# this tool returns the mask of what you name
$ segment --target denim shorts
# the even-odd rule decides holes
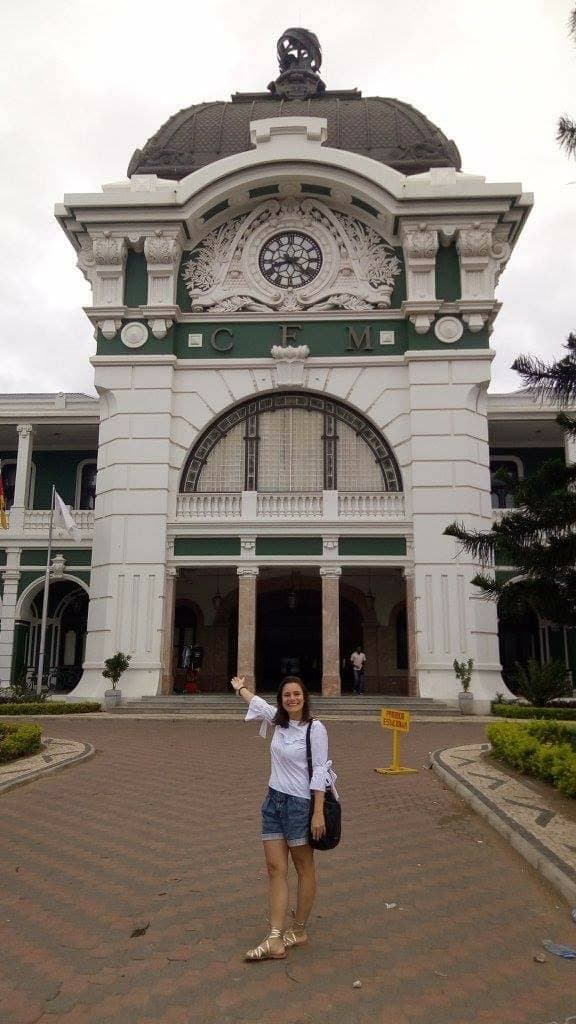
[[[306,845],[309,841],[308,837],[310,806],[310,799],[294,796],[269,788],[261,808],[262,812],[262,840],[285,839],[289,847]]]

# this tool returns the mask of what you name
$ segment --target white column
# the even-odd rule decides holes
[[[162,661],[161,694],[170,694],[173,689],[173,649],[176,588],[178,573],[178,568],[167,568],[165,576],[164,603],[162,649]]]
[[[24,511],[27,506],[28,493],[33,445],[33,427],[30,423],[17,424],[18,440],[17,463],[13,504],[10,515],[10,528],[19,532],[23,531],[24,519]]]
[[[255,690],[255,660],[257,579],[259,572],[258,566],[238,566],[237,571],[239,579],[238,610],[238,634],[237,675],[245,678],[246,684],[249,689]]]
[[[19,564],[20,558],[20,549],[7,550],[7,561],[6,566],[2,573],[4,584],[0,625],[0,684],[5,686],[9,684],[12,661],[16,609],[18,594],[18,585],[20,578]]]
[[[340,566],[331,565],[320,567],[320,574],[322,581],[322,653],[323,657],[322,676],[322,696],[339,696],[341,692],[340,667],[339,606],[339,583],[342,570]]]
[[[565,461],[567,466],[573,465],[576,461],[576,438],[572,437],[565,433],[564,435],[564,439]]]

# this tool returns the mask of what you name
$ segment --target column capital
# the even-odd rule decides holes
[[[174,566],[168,566],[165,570],[165,574],[167,578],[174,579],[178,578],[179,572],[179,568]]]
[[[242,565],[237,567],[237,575],[240,577],[256,578],[259,573],[259,567],[254,565]]]
[[[34,429],[32,423],[19,423],[16,428],[19,437],[23,439],[27,438],[34,433]]]
[[[332,565],[328,566],[321,566],[319,572],[321,577],[326,578],[338,578],[342,575],[342,570],[341,566],[337,565]]]
[[[414,565],[406,565],[402,567],[402,575],[405,580],[414,580],[415,576],[415,569]]]

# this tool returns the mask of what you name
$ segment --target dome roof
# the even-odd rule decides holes
[[[376,97],[364,98],[358,90],[328,91],[319,76],[322,54],[318,37],[306,28],[288,28],[278,40],[277,51],[280,74],[268,87],[269,92],[235,94],[230,102],[218,101],[194,105],[175,114],[148,140],[143,150],[137,149],[131,159],[127,174],[155,174],[162,178],[178,180],[206,165],[225,157],[251,150],[249,122],[260,119],[282,117],[315,116],[327,119],[327,146],[370,157],[407,175],[424,172],[433,167],[453,167],[460,171],[461,161],[457,146],[421,113],[409,105],[396,99]]]
[[[288,99],[266,93],[236,94],[231,102],[217,101],[194,105],[175,114],[148,140],[143,149],[134,151],[127,174],[156,174],[161,178],[179,180],[196,170],[222,158],[252,149],[249,127],[252,120],[285,116],[314,116],[327,118],[327,146],[367,156],[407,175],[424,172],[433,167],[452,167],[461,170],[461,159],[457,146],[420,112],[408,104],[396,99],[377,97],[364,98],[355,89],[348,92],[325,92],[321,95],[299,99]]]

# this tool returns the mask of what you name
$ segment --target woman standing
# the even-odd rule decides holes
[[[260,734],[265,737],[268,723],[275,725],[271,748],[271,772],[268,792],[262,806],[262,837],[269,880],[269,908],[270,932],[261,944],[247,952],[245,958],[251,961],[285,958],[288,947],[305,944],[308,938],[305,927],[316,894],[316,877],[313,850],[308,841],[311,798],[313,806],[310,828],[314,839],[320,839],[325,833],[324,808],[324,795],[327,786],[332,786],[336,778],[328,758],[328,738],[326,729],[321,722],[312,719],[307,689],[297,676],[288,676],[282,681],[277,694],[277,707],[272,706],[249,690],[244,684],[244,678],[233,677],[231,684],[235,690],[249,705],[245,721],[262,720]],[[298,876],[297,904],[291,926],[284,928],[288,905],[288,856],[289,852]],[[309,777],[306,746],[306,732],[311,721],[310,737],[313,775]]]

